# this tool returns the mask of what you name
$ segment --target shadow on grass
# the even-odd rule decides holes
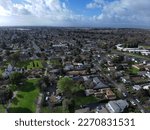
[[[29,92],[35,90],[36,86],[32,83],[26,82],[25,85],[21,86],[17,89],[19,89],[19,91],[25,92]]]
[[[27,108],[18,107],[16,108],[10,108],[8,109],[8,113],[33,113],[31,110]]]
[[[16,97],[15,97],[12,102],[13,104],[17,105],[19,101]]]
[[[18,99],[19,98],[23,98],[24,96],[20,94],[17,94]]]

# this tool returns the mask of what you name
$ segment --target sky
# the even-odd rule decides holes
[[[124,28],[128,27],[132,28],[150,28],[150,0],[0,0],[0,26],[52,26],[75,27],[119,27]]]

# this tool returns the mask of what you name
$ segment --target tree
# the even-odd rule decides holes
[[[60,79],[57,84],[59,90],[63,93],[65,93],[63,94],[67,97],[73,96],[71,95],[83,89],[83,86],[79,84],[74,82],[71,78],[67,77],[64,77]]]
[[[13,93],[11,89],[6,87],[7,88],[2,88],[4,89],[0,90],[0,103],[5,104],[6,104],[7,101],[13,97]]]
[[[35,64],[34,61],[32,62],[33,68],[35,68]]]
[[[138,90],[136,94],[136,95],[140,100],[143,104],[147,99],[148,101],[149,94],[147,90],[141,89],[142,90]]]
[[[71,78],[67,77],[64,77],[60,79],[57,84],[59,90],[63,93],[64,93],[68,95],[68,94],[72,93],[72,89],[74,86],[74,82]]]
[[[123,55],[120,55],[115,57],[112,59],[113,64],[114,63],[120,63],[124,60],[124,56]]]
[[[19,62],[17,61],[20,61],[20,52],[18,52],[20,51],[16,52],[10,56],[11,63],[14,65]]]
[[[22,78],[23,78],[23,74],[18,72],[14,72],[16,73],[12,73],[10,76],[10,81],[12,84],[16,84],[16,85],[21,82]]]
[[[63,112],[65,112],[74,113],[75,111],[75,101],[72,99],[65,98],[62,103],[63,108]]]

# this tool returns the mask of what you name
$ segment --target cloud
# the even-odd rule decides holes
[[[150,26],[149,24],[150,22],[150,10],[149,12],[150,5],[150,1],[148,0],[135,0],[137,1],[129,0],[116,0],[112,1],[100,0],[92,0],[94,1],[88,4],[87,3],[87,8],[99,8],[101,14],[93,16],[93,20],[94,20],[100,23],[105,23],[108,25],[113,24],[111,25],[124,26]]]
[[[104,0],[95,0],[92,2],[87,4],[86,7],[90,9],[95,8],[101,8],[107,4],[108,2]]]
[[[83,14],[77,14],[69,8],[67,7],[69,0],[22,0],[18,3],[14,3],[13,0],[0,0],[0,25],[43,25],[64,26],[91,26],[108,27],[106,26],[113,27],[150,27],[150,10],[149,12],[150,4],[150,0],[91,0],[91,2],[86,5],[86,10],[82,9],[79,9],[87,12],[90,10],[95,9],[99,10],[99,15],[96,11],[94,15],[90,17],[88,14],[81,15]]]
[[[12,0],[0,0],[0,16],[6,16],[5,19],[9,19],[14,20],[14,18],[16,19],[15,23],[20,25],[20,24],[28,25],[27,24],[29,23],[35,25],[59,25],[59,23],[62,24],[71,24],[71,22],[74,22],[78,20],[78,19],[82,19],[82,16],[80,15],[75,14],[70,10],[67,8],[65,2],[61,2],[60,0],[24,0],[20,3],[17,4],[12,2]],[[19,22],[17,21],[24,21],[23,24],[22,22],[19,24]],[[2,23],[2,20],[0,20],[0,23]]]

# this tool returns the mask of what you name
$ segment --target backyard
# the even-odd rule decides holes
[[[139,71],[139,69],[133,67],[129,69],[129,73],[135,75],[137,75]]]
[[[78,108],[82,105],[86,105],[94,103],[97,103],[99,100],[93,96],[90,96],[86,97],[77,97],[73,100],[75,100],[75,108]],[[42,107],[41,110],[42,113],[64,113],[63,110],[62,106],[57,106],[52,109],[54,110],[51,110],[47,105],[46,107]]]
[[[77,107],[81,105],[85,105],[89,104],[96,103],[99,101],[96,97],[92,96],[87,96],[89,97],[76,97],[75,99],[75,103]]]
[[[11,105],[8,111],[12,113],[32,113],[36,111],[36,101],[39,94],[39,89],[37,85],[38,79],[34,79],[30,80],[27,80],[24,85],[19,88],[17,95],[13,100]]]

